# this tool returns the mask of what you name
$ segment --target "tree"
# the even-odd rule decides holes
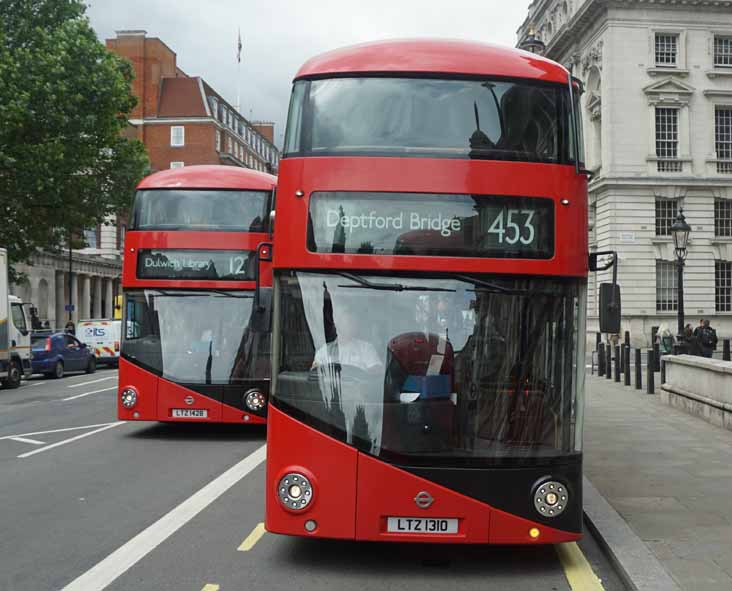
[[[39,248],[52,250],[66,243],[70,231],[78,232],[128,208],[136,184],[146,171],[148,162],[143,143],[121,135],[128,125],[127,117],[137,102],[131,92],[132,66],[106,49],[98,40],[85,15],[85,5],[79,0],[0,0],[0,244],[8,249],[11,263],[25,261]]]

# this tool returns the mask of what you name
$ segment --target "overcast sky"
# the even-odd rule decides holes
[[[302,63],[314,55],[346,45],[387,38],[420,37],[461,38],[515,46],[516,31],[526,17],[529,0],[292,0],[88,0],[90,21],[101,40],[115,36],[115,31],[125,29],[145,29],[150,37],[158,37],[177,53],[178,66],[190,75],[200,75],[232,104],[236,104],[237,86],[236,47],[237,29],[241,28],[243,47],[240,80],[242,114],[255,120],[270,120],[276,122],[276,144],[281,147],[292,78]]]

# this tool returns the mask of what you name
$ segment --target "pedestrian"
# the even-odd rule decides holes
[[[47,320],[43,322],[42,328],[50,330],[50,324],[49,320]]]
[[[38,316],[38,309],[32,305],[30,308],[30,316],[31,326],[32,330],[37,330],[41,328],[42,324]]]
[[[662,355],[670,354],[673,352],[674,338],[667,324],[663,323],[659,328],[657,335],[657,339],[659,344],[660,350]]]
[[[65,332],[72,335],[75,335],[75,326],[73,322],[69,321],[65,326]]]
[[[702,356],[709,358],[712,358],[714,349],[716,349],[718,340],[716,330],[710,326],[710,321],[706,319],[702,322],[702,327],[699,333],[699,342]]]
[[[696,330],[692,329],[691,324],[686,324],[684,331],[684,339],[687,344],[687,354],[692,355],[701,356],[701,349],[698,338],[696,335]]]

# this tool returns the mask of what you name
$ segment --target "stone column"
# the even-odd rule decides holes
[[[55,276],[55,317],[48,319],[52,328],[61,328],[65,323],[67,314],[64,307],[67,300],[67,295],[68,291],[66,285],[66,277],[65,273],[56,271]]]
[[[101,318],[106,317],[102,308],[102,277],[94,277],[93,303],[93,307],[92,314],[95,318]]]
[[[91,276],[87,275],[83,275],[81,285],[82,290],[81,293],[80,318],[88,319],[91,315],[90,311],[91,295]]]
[[[111,279],[105,279],[105,307],[104,316],[108,318],[113,318],[114,314],[113,305],[113,283]]]

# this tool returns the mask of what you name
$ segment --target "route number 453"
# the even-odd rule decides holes
[[[507,209],[500,212],[486,232],[497,235],[498,243],[512,245],[519,243],[526,245],[532,244],[535,238],[535,229],[532,222],[536,211],[530,210]]]

